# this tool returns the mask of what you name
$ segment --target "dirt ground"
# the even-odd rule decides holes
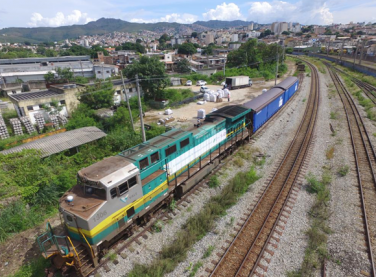
[[[172,109],[172,115],[165,115],[163,110],[151,110],[145,114],[145,124],[157,123],[161,119],[173,117],[174,121],[167,123],[168,126],[185,129],[191,126],[197,122],[197,113],[199,109],[204,109],[207,115],[215,108],[219,109],[224,106],[242,104],[256,97],[261,94],[263,89],[269,89],[273,87],[275,83],[275,80],[253,84],[251,87],[233,90],[230,91],[230,102],[224,98],[222,102],[207,102],[202,105],[197,104],[198,101],[190,103],[178,108]],[[281,82],[285,77],[293,75],[295,68],[293,61],[287,61],[288,71],[283,77],[277,79],[277,83]],[[186,89],[189,88],[194,92],[198,92],[200,88],[199,86],[177,86],[173,88],[182,88]],[[223,87],[219,85],[208,85],[206,86],[215,92]]]
[[[36,242],[36,237],[45,232],[46,222],[36,227],[15,235],[0,245],[0,277],[11,275],[15,273],[21,266],[26,264],[41,255],[39,248]],[[231,91],[230,103],[226,101],[219,103],[208,102],[203,105],[199,105],[195,102],[189,104],[173,110],[174,121],[168,125],[181,128],[187,128],[197,121],[197,111],[204,108],[207,114],[214,108],[219,108],[228,105],[232,105],[244,103],[261,94],[263,89],[270,89],[274,84],[274,80],[263,83],[254,84],[249,88],[240,89]],[[160,110],[153,110],[146,113],[145,120],[146,123],[156,123],[159,119],[168,117]],[[291,61],[287,61],[288,71],[285,75],[277,80],[277,84],[285,78],[292,75],[295,70],[295,64]],[[50,218],[51,225],[55,228],[60,225],[59,215]],[[209,89],[216,90],[222,86],[208,85]],[[198,85],[189,87],[194,91],[199,91]],[[183,122],[178,122],[177,118],[186,118],[187,120]]]

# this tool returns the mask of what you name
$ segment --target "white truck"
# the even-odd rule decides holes
[[[230,90],[246,87],[252,86],[252,82],[248,76],[235,76],[231,77],[227,77],[225,83],[225,87],[229,89]]]

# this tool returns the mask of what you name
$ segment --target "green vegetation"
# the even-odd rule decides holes
[[[328,186],[332,179],[330,169],[324,168],[321,182],[310,172],[307,177],[308,185],[308,191],[316,195],[316,200],[309,213],[311,220],[311,227],[305,232],[308,237],[308,245],[305,251],[305,255],[301,269],[292,272],[288,272],[287,276],[292,277],[315,276],[316,271],[320,269],[325,259],[329,259],[330,257],[327,248],[327,235],[331,233],[331,229],[327,226],[327,222],[330,216],[329,206],[328,203],[330,199],[330,192]]]
[[[161,98],[159,99],[167,99],[172,103],[178,102],[183,100],[194,96],[194,93],[189,89],[177,89],[169,88],[163,90],[160,95]]]
[[[10,277],[32,277],[43,276],[44,272],[44,270],[50,266],[50,262],[41,256],[29,263],[22,266],[18,272],[13,275],[9,276]]]
[[[338,170],[338,174],[343,177],[346,176],[349,171],[349,166],[347,165],[343,165],[345,166],[341,166]]]
[[[220,184],[218,177],[216,175],[212,175],[209,181],[208,185],[210,188],[214,188],[219,186]]]
[[[121,46],[117,46],[115,49],[116,51],[123,50],[133,50],[139,53],[146,53],[146,50],[144,46],[138,42],[134,43],[130,42],[125,42],[127,43],[123,43]]]
[[[214,222],[217,218],[226,214],[226,210],[237,203],[239,197],[247,191],[250,185],[260,178],[259,177],[255,169],[251,168],[248,172],[239,172],[234,178],[230,180],[228,185],[224,187],[220,194],[210,199],[201,210],[199,213],[188,219],[187,223],[184,226],[176,235],[176,239],[169,244],[164,246],[158,258],[153,261],[148,265],[136,264],[134,268],[129,274],[130,277],[147,276],[162,276],[167,273],[173,271],[177,264],[185,259],[188,251],[196,242],[205,236],[207,232],[213,228]]]
[[[137,73],[140,79],[140,83],[144,91],[145,100],[155,99],[163,99],[163,91],[168,84],[168,79],[165,70],[164,64],[160,62],[159,57],[154,57],[142,56],[139,61],[135,61],[132,65],[127,66],[124,70],[124,75],[131,79],[135,78]]]
[[[189,275],[189,277],[194,277],[197,272],[198,271],[201,266],[202,268],[203,263],[200,261],[194,264],[192,269]]]
[[[330,119],[334,119],[332,120],[338,119],[338,115],[337,112],[330,112]]]
[[[178,54],[184,54],[191,55],[197,53],[197,50],[193,43],[184,43],[178,46]]]
[[[205,252],[202,257],[204,259],[209,257],[213,251],[215,247],[212,245],[210,245]]]

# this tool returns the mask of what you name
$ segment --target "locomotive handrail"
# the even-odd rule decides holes
[[[76,255],[77,256],[80,268],[81,268],[81,262],[78,254],[69,236],[67,236],[68,239]]]
[[[89,247],[91,251],[93,259],[95,257],[94,252],[91,246],[88,242],[85,235],[79,230],[80,233],[86,242]]]

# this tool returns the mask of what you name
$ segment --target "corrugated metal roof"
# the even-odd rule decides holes
[[[247,111],[247,109],[240,105],[230,105],[221,108],[215,111],[214,111],[207,115],[208,117],[213,116],[222,116],[228,118],[233,118],[238,116]]]
[[[285,90],[286,90],[294,84],[298,79],[297,77],[287,77],[287,78],[275,86],[276,87],[281,88]]]
[[[16,94],[10,94],[9,97],[15,99],[16,101],[20,101],[34,99],[42,98],[46,97],[57,96],[63,95],[65,93],[59,93],[54,91],[48,90],[45,91],[29,92],[28,92]]]
[[[102,131],[96,127],[84,127],[77,129],[73,130],[46,137],[18,146],[5,150],[1,151],[2,154],[7,154],[19,152],[25,149],[34,149],[41,150],[42,154],[42,157],[46,157],[84,144],[94,141],[106,136],[106,134]]]
[[[255,98],[250,101],[243,104],[246,108],[251,109],[257,112],[259,111],[271,102],[284,93],[284,90],[280,88],[273,88]]]

